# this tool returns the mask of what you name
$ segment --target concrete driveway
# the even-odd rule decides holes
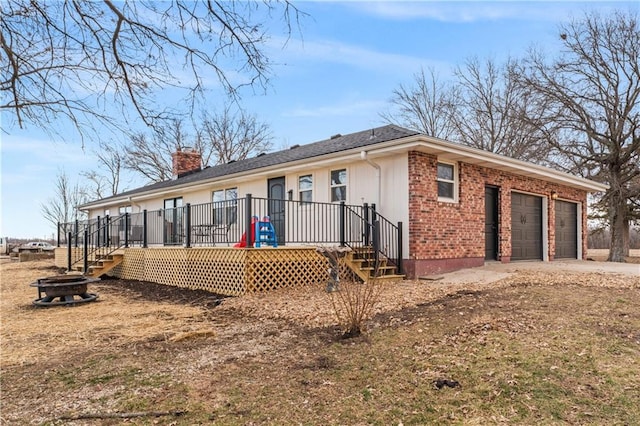
[[[640,280],[640,264],[574,260],[557,260],[552,262],[532,261],[515,261],[510,263],[488,262],[482,267],[466,269],[439,275],[437,282],[448,283],[461,283],[465,282],[486,283],[494,282],[507,277],[514,273],[524,271],[550,272],[567,273],[606,273],[627,275]]]

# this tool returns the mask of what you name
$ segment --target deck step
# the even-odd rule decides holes
[[[347,266],[363,281],[368,281],[374,279],[382,281],[396,281],[404,279],[404,275],[397,274],[397,267],[388,263],[387,257],[379,257],[377,261],[371,248],[366,247],[359,248],[349,253],[345,258]],[[370,257],[362,257],[362,253],[369,253]],[[378,276],[373,276],[376,271]],[[376,267],[376,262],[378,266]]]
[[[85,275],[91,277],[99,277],[106,274],[123,262],[124,258],[124,254],[112,254],[107,256],[98,256],[99,259],[89,260],[90,265],[88,267],[88,271],[86,271]],[[81,263],[77,263],[71,267],[75,271],[84,272],[84,265]]]

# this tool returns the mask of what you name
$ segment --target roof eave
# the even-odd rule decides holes
[[[112,206],[119,203],[137,201],[155,197],[162,194],[169,194],[179,192],[185,188],[194,189],[221,181],[238,181],[250,176],[253,178],[272,174],[276,170],[280,173],[285,173],[301,167],[315,167],[333,163],[338,159],[342,161],[360,158],[360,152],[365,151],[372,157],[379,156],[394,152],[396,153],[416,150],[440,156],[455,161],[461,161],[486,167],[506,171],[520,175],[558,183],[591,192],[599,192],[608,190],[608,185],[596,182],[552,169],[475,148],[457,144],[440,139],[418,134],[375,144],[293,161],[202,180],[196,183],[190,182],[165,188],[154,189],[120,197],[114,197],[82,205],[78,209],[85,210]]]
[[[566,185],[590,192],[599,192],[606,191],[610,186],[546,167],[504,156],[475,148],[457,144],[440,139],[422,135],[410,136],[402,143],[384,147],[378,147],[368,150],[369,155],[373,157],[390,152],[417,150],[436,155],[454,161],[461,161],[481,166],[505,171],[523,176],[530,177]]]

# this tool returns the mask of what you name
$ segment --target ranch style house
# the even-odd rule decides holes
[[[329,139],[202,169],[200,153],[184,147],[173,154],[173,179],[135,189],[79,206],[89,214],[87,221],[60,224],[56,260],[58,266],[81,270],[87,275],[110,275],[235,295],[283,286],[327,282],[327,260],[317,247],[343,247],[347,251],[346,262],[355,277],[410,278],[479,266],[487,262],[538,261],[549,262],[560,258],[585,259],[587,237],[587,193],[607,190],[608,186],[556,170],[443,140],[393,125],[388,125],[347,135],[336,134]]]

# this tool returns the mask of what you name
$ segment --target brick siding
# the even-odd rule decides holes
[[[509,262],[511,255],[511,191],[518,191],[547,197],[548,227],[547,231],[549,260],[553,260],[555,249],[555,206],[550,194],[555,191],[560,199],[582,203],[582,256],[586,257],[586,192],[566,186],[465,163],[458,163],[459,195],[457,204],[438,201],[437,190],[437,156],[417,152],[409,152],[409,248],[410,258],[406,263],[406,269],[409,276],[453,270],[463,266],[476,266],[484,264],[485,246],[484,221],[485,211],[484,203],[485,185],[493,185],[499,188],[499,258],[504,262]]]

